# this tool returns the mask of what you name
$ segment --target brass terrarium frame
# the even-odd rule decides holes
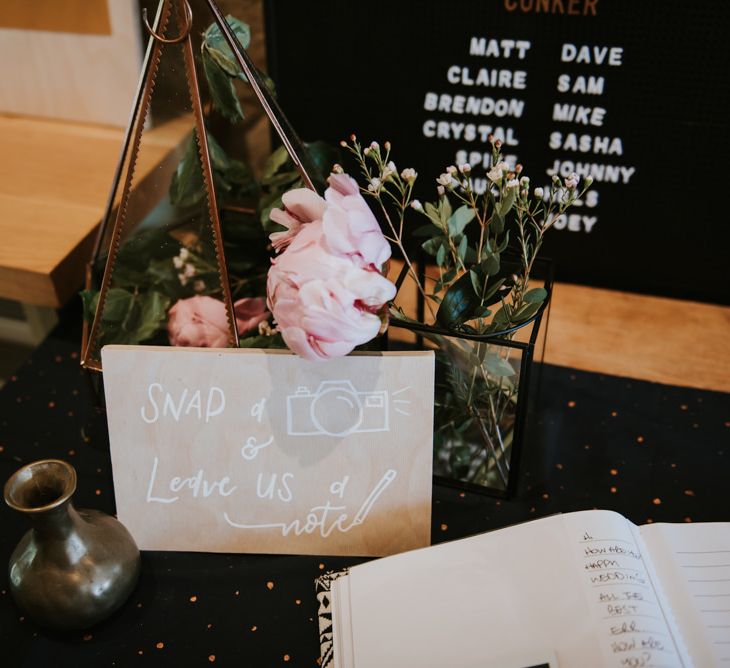
[[[217,262],[218,270],[227,316],[230,346],[238,346],[238,341],[232,299],[223,247],[218,206],[213,179],[212,163],[204,121],[203,106],[196,72],[194,52],[190,33],[193,26],[193,13],[187,0],[160,0],[152,26],[143,10],[143,21],[150,36],[144,58],[140,78],[102,221],[97,234],[91,260],[86,270],[86,288],[91,289],[93,272],[103,250],[108,252],[94,317],[91,327],[84,321],[81,363],[84,368],[98,371],[102,371],[100,355],[97,355],[102,316],[122,238],[128,222],[127,209],[138,155],[162,54],[164,49],[182,48],[186,81],[192,107],[194,126]],[[280,138],[306,186],[315,190],[310,174],[317,174],[307,152],[235,34],[213,0],[205,0],[215,21],[272,125]],[[167,35],[174,7],[177,20],[177,34]],[[113,225],[109,249],[102,249],[108,228]],[[118,205],[116,195],[123,177],[123,185]]]

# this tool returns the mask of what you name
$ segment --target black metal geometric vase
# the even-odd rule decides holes
[[[422,323],[391,319],[389,348],[401,348],[404,337],[397,330],[407,330],[416,342],[407,346],[435,350],[436,378],[434,408],[434,479],[437,483],[504,498],[511,496],[515,492],[520,455],[526,439],[529,414],[537,398],[552,288],[552,263],[548,260],[537,260],[534,273],[541,277],[547,296],[535,314],[516,326],[483,335],[458,332]]]

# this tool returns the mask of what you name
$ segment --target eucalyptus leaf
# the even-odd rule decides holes
[[[489,352],[485,357],[484,364],[489,372],[490,373],[497,376],[510,376],[515,374],[515,370],[510,363],[498,354],[494,352]]]
[[[473,316],[477,318],[486,318],[490,316],[492,312],[488,307],[484,306],[478,306],[473,315]]]
[[[492,305],[500,300],[501,293],[499,292],[501,287],[505,284],[506,280],[507,279],[503,278],[489,284],[486,290],[482,296],[482,303],[486,306]]]
[[[427,253],[432,256],[436,256],[441,248],[443,248],[442,241],[442,237],[436,237],[428,240],[421,245],[422,249]]]
[[[475,212],[470,206],[462,205],[452,214],[448,221],[448,226],[449,234],[453,237],[457,236],[463,233],[465,228],[475,217]]]
[[[458,246],[458,254],[463,264],[466,258],[468,244],[468,239],[465,234],[461,239]]]
[[[483,259],[480,265],[481,268],[487,275],[492,276],[496,275],[500,269],[500,258],[499,254],[494,253]]]
[[[453,328],[466,321],[480,303],[472,285],[471,272],[466,272],[457,281],[453,283],[444,296],[436,315],[436,322],[444,327]]]
[[[507,247],[509,243],[509,230],[507,230],[503,238],[502,242],[498,244],[497,251],[498,253],[502,253]]]
[[[439,266],[443,266],[445,264],[446,256],[446,245],[440,245],[436,254],[436,262]]]
[[[452,215],[452,208],[448,197],[442,197],[439,201],[438,209],[439,217],[443,224],[444,229],[446,229],[448,225],[448,222]]]
[[[478,267],[474,267],[470,269],[469,273],[473,288],[476,295],[478,295],[481,293],[483,284],[483,277]]]
[[[504,218],[500,213],[499,208],[493,193],[488,188],[485,194],[491,206],[492,212],[489,226],[496,237],[503,233],[505,226],[505,222]]]
[[[443,230],[443,226],[438,208],[431,203],[427,201],[424,206],[424,210],[429,219],[436,225]]]
[[[517,193],[518,187],[506,188],[506,193],[501,201],[500,200],[498,211],[499,215],[503,220],[506,215],[512,208],[516,200]]]
[[[496,312],[492,322],[492,324],[498,327],[504,326],[508,326],[512,324],[510,309],[509,305],[506,304]]]
[[[524,302],[541,304],[547,296],[547,291],[543,288],[535,288],[528,291],[523,295]]]
[[[514,323],[518,323],[527,320],[536,314],[540,307],[542,303],[525,303],[513,314],[512,319]]]

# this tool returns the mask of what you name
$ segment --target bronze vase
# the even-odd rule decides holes
[[[121,606],[134,589],[140,573],[140,553],[131,535],[118,520],[100,511],[75,509],[71,500],[76,488],[76,470],[69,464],[60,460],[47,459],[28,464],[14,473],[5,485],[4,496],[6,504],[29,518],[32,527],[21,540],[12,554],[9,565],[9,578],[12,595],[19,608],[39,625],[58,630],[77,630],[87,628],[109,616]]]

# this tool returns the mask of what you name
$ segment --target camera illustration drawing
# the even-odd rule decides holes
[[[303,436],[322,435],[340,437],[355,433],[378,432],[386,432],[390,430],[391,410],[407,416],[411,415],[402,407],[411,403],[406,399],[394,398],[411,388],[407,387],[390,393],[386,390],[366,391],[358,391],[350,380],[322,381],[314,393],[308,387],[300,386],[293,395],[287,396],[287,434],[293,436]]]

